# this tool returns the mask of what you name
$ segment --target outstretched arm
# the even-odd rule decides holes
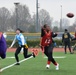
[[[14,45],[16,41],[16,37],[15,37],[10,47],[10,48],[14,46],[12,45]]]

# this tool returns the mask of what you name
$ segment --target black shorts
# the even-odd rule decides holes
[[[64,45],[70,47],[70,41],[66,41],[65,40]]]
[[[48,56],[50,54],[51,55],[53,51],[53,46],[54,48],[53,44],[49,44],[51,45],[45,47],[44,50],[45,55]]]

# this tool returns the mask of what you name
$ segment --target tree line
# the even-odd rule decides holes
[[[18,14],[17,12],[18,16],[18,20],[17,18],[18,22],[18,24],[17,28],[19,28],[26,32],[36,32],[36,26],[37,28],[36,23],[36,12],[32,17],[29,11],[29,8],[25,5],[18,5]],[[12,11],[9,11],[6,7],[2,7],[1,9],[0,7],[0,31],[6,32],[7,31],[15,31],[16,29],[16,11],[15,10],[11,12]],[[39,21],[38,26],[38,32],[40,32],[41,26],[45,24],[46,23],[50,26],[51,26],[52,18],[51,16],[50,18],[49,12],[45,11],[47,10],[41,9],[39,12],[39,13],[38,17],[39,15],[38,23]]]

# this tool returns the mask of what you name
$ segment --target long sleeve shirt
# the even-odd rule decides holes
[[[11,45],[11,48],[15,43],[17,39],[19,45],[22,46],[20,45],[25,45],[26,43],[26,41],[22,33],[18,34],[16,34],[14,39]]]

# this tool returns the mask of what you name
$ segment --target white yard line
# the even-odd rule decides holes
[[[16,63],[15,63],[13,64],[12,64],[1,69],[0,68],[0,72],[1,72],[9,68],[13,67]],[[27,60],[32,58],[33,56],[30,57],[22,60],[18,63],[21,63]]]
[[[5,57],[8,58],[16,58],[14,57]]]

